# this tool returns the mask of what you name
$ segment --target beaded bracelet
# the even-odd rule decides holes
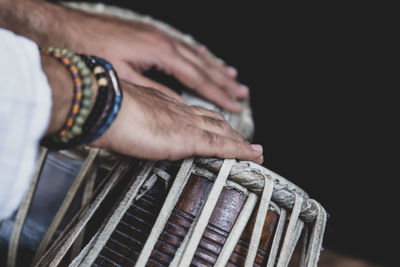
[[[108,103],[112,103],[114,98],[112,89],[108,80],[106,71],[101,65],[97,63],[91,58],[85,55],[79,55],[82,59],[91,70],[97,80],[98,90],[97,96],[91,112],[86,121],[82,127],[82,133],[70,141],[71,144],[80,145],[88,143],[84,140],[89,136],[91,131],[92,132],[99,127],[96,126],[107,111]]]
[[[115,119],[120,109],[122,100],[122,92],[117,75],[112,65],[107,61],[99,57],[92,56],[78,55],[68,50],[51,47],[42,51],[55,58],[67,67],[71,74],[74,82],[74,94],[73,103],[66,122],[60,131],[52,137],[47,137],[42,140],[42,144],[51,149],[67,149],[73,146],[90,143],[100,137],[110,126]],[[92,83],[92,72],[96,79],[98,87],[98,93],[96,97],[96,101],[92,103],[92,93],[91,89]]]
[[[74,84],[74,94],[73,103],[67,119],[64,125],[60,131],[52,137],[44,138],[42,141],[42,145],[44,145],[51,149],[61,149],[61,147],[67,147],[66,145],[70,139],[80,134],[82,130],[81,127],[85,121],[90,112],[92,91],[91,90],[92,83],[91,72],[78,55],[66,49],[63,49],[50,47],[46,49],[42,49],[43,52],[55,58],[65,66],[70,71]]]
[[[71,139],[75,136],[80,135],[82,131],[82,126],[86,120],[89,115],[92,104],[92,81],[91,72],[84,61],[80,57],[80,56],[72,52],[65,49],[61,49],[61,54],[63,54],[70,59],[72,63],[76,64],[77,69],[82,77],[82,82],[83,88],[82,90],[83,94],[83,98],[79,112],[75,119],[75,123],[71,129],[71,131],[60,141],[66,142]]]
[[[90,57],[95,60],[95,62],[99,64],[105,68],[107,72],[109,80],[113,90],[114,94],[113,104],[111,108],[110,112],[104,112],[107,114],[105,122],[100,122],[102,126],[95,131],[91,137],[86,140],[86,143],[89,143],[100,137],[110,126],[115,119],[120,109],[122,101],[122,92],[117,74],[114,69],[111,63],[102,58],[95,56]]]

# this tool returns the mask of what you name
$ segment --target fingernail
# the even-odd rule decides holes
[[[260,163],[258,164],[262,164],[264,161],[264,160],[263,156],[261,156],[256,160]]]
[[[252,149],[256,151],[261,152],[263,151],[263,149],[262,145],[258,144],[251,144]]]
[[[232,77],[235,77],[237,74],[237,72],[236,68],[229,66],[227,66],[226,69],[227,74]]]
[[[249,90],[248,86],[241,84],[240,83],[239,88],[240,92],[243,93],[248,93],[249,91]]]

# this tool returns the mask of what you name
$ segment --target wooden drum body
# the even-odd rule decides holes
[[[118,264],[123,266],[128,265],[134,265],[150,232],[165,198],[165,187],[159,183],[150,190],[129,209],[116,228],[95,262],[100,266],[104,266]],[[182,192],[150,257],[148,266],[167,266],[173,259],[175,254],[188,232],[194,220],[199,214],[213,185],[213,181],[198,175],[192,174]],[[240,212],[248,197],[248,192],[241,191],[236,188],[229,188],[225,187],[222,191],[205,230],[192,262],[192,266],[213,266]],[[278,217],[274,211],[270,210],[267,216],[262,238],[260,244],[255,266],[261,266],[265,265],[273,234],[277,225]],[[250,240],[251,232],[255,217],[253,216],[230,258],[230,266],[243,266]]]

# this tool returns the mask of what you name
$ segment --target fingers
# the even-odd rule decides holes
[[[220,59],[213,56],[209,50],[208,51],[207,47],[201,44],[195,44],[187,47],[194,50],[197,53],[203,57],[208,62],[212,64],[216,64],[216,65],[221,67],[221,70],[226,72],[227,75],[234,79],[236,79],[238,73],[236,69],[234,67],[230,66],[226,66],[224,62]]]
[[[239,141],[223,136],[219,134],[204,130],[198,129],[193,129],[192,140],[194,146],[193,150],[193,154],[199,156],[210,157],[208,156],[223,158],[235,158],[243,160],[250,160],[254,161],[259,164],[262,164],[263,160],[263,156],[262,155],[263,151],[261,145],[251,145],[245,141]]]
[[[173,75],[183,83],[203,96],[209,100],[226,109],[233,112],[238,112],[242,109],[240,103],[226,92],[219,87],[202,71],[196,66],[182,56],[171,55],[166,57],[164,62],[161,64],[168,70],[165,70]]]
[[[231,138],[235,140],[243,141],[245,139],[239,133],[232,128],[221,113],[214,111],[198,107],[191,107],[193,113],[200,116],[197,117],[201,118],[197,126],[202,129],[214,132]]]
[[[215,60],[212,60],[210,56],[202,54],[200,54],[193,49],[189,46],[184,44],[178,44],[177,47],[177,51],[184,57],[192,63],[196,65],[198,68],[206,73],[208,77],[220,87],[220,89],[225,91],[231,96],[237,98],[243,98],[248,96],[249,92],[248,87],[240,84],[236,81],[234,79],[231,75],[237,73],[235,69],[231,67],[227,68],[225,65],[221,64]]]
[[[235,68],[231,66],[225,66],[227,74],[231,77],[234,78],[236,78],[238,73],[236,69],[237,68]]]
[[[258,145],[251,145],[236,132],[229,125],[217,112],[209,111],[196,107],[192,107],[170,100],[162,93],[154,89],[132,85],[128,83],[122,82],[122,86],[126,93],[123,99],[123,103],[118,116],[109,129],[97,140],[90,145],[108,149],[119,153],[141,158],[153,160],[177,160],[193,156],[228,158],[235,158],[243,160],[252,160],[259,164],[263,163],[262,147]]]
[[[219,120],[211,117],[205,116],[198,116],[197,122],[196,126],[203,130],[218,134],[222,136],[230,138],[237,141],[244,141],[244,139],[239,133],[232,129],[230,125],[224,120]]]
[[[186,106],[186,111],[194,115],[190,117],[190,121],[199,128],[209,131],[217,133],[221,135],[226,136],[235,140],[242,141],[245,139],[241,135],[232,128],[221,113],[199,107],[191,106]]]

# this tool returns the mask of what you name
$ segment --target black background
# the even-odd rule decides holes
[[[239,80],[250,87],[256,129],[254,142],[264,145],[264,166],[280,174],[305,190],[313,198],[321,202],[330,214],[325,237],[324,246],[339,252],[389,266],[397,265],[394,250],[397,246],[394,231],[396,224],[394,201],[397,191],[397,151],[395,147],[395,127],[399,120],[395,111],[398,104],[394,93],[400,87],[389,82],[399,74],[391,47],[398,32],[393,29],[394,24],[390,6],[379,6],[362,2],[351,5],[347,3],[323,4],[315,3],[305,5],[252,3],[248,2],[217,4],[213,2],[197,2],[187,1],[183,3],[170,2],[162,4],[155,1],[107,1],[113,4],[127,7],[166,22],[191,35],[228,63],[239,70]]]

